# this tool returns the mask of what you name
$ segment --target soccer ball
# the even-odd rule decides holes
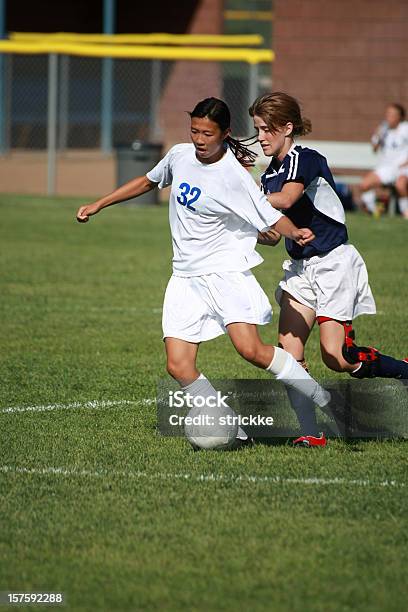
[[[203,407],[193,407],[186,416],[184,428],[186,437],[193,447],[206,450],[226,450],[234,444],[238,431],[238,418],[235,412],[231,408],[223,406],[210,407],[205,406]]]

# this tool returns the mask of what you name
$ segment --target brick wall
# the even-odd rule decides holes
[[[382,118],[385,106],[391,102],[400,102],[408,107],[408,0],[391,0],[385,1],[372,0],[274,0],[274,26],[273,47],[276,53],[276,60],[273,66],[273,89],[286,91],[301,100],[304,114],[312,120],[313,128],[312,137],[316,139],[362,141],[367,140]]]
[[[200,99],[212,96],[219,96],[221,89],[221,68],[219,64],[211,62],[198,62],[180,61],[174,63],[160,103],[160,129],[165,135],[164,145],[166,150],[174,144],[180,142],[185,142],[189,140],[189,127],[188,118],[184,111],[190,111]],[[220,34],[222,31],[222,16],[223,0],[201,0],[188,29],[186,33]]]

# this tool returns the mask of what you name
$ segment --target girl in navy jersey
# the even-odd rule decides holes
[[[375,314],[376,308],[369,284],[365,263],[355,247],[349,244],[343,207],[336,193],[333,178],[325,158],[317,151],[297,145],[294,139],[311,131],[311,121],[302,117],[298,102],[292,97],[280,91],[258,97],[249,110],[264,153],[273,159],[261,178],[262,188],[272,206],[281,211],[297,226],[311,228],[316,238],[305,245],[297,244],[288,237],[285,241],[290,259],[283,263],[284,277],[279,285],[276,296],[281,308],[279,327],[279,344],[300,362],[304,362],[304,348],[315,321],[319,324],[322,359],[333,371],[346,372],[357,378],[371,377],[408,378],[408,363],[383,355],[375,349],[355,345],[351,320],[362,314]]]
[[[191,396],[213,397],[217,392],[197,368],[196,361],[199,344],[228,332],[235,349],[249,362],[270,372],[320,406],[327,406],[331,396],[283,349],[262,343],[256,325],[269,323],[271,316],[271,305],[250,269],[264,261],[255,250],[258,234],[273,227],[296,244],[305,246],[313,237],[311,229],[297,229],[290,220],[272,207],[243,166],[251,162],[253,154],[230,135],[230,113],[225,103],[214,97],[199,102],[191,114],[191,143],[177,144],[146,176],[138,177],[92,204],[80,207],[76,216],[79,222],[84,222],[104,208],[139,195],[157,187],[172,185],[169,207],[169,213],[173,247],[173,273],[166,290],[163,309],[163,334],[166,350],[168,371]],[[246,434],[240,429],[239,436],[245,440]]]

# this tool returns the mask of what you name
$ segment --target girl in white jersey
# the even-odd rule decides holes
[[[375,304],[368,282],[366,266],[361,256],[349,242],[343,208],[335,192],[333,178],[324,157],[314,150],[295,144],[294,137],[311,132],[311,122],[302,117],[298,101],[284,92],[274,92],[257,98],[249,110],[264,153],[272,159],[261,180],[263,190],[273,207],[284,212],[296,225],[311,228],[316,238],[301,247],[286,238],[286,247],[291,259],[283,262],[284,277],[280,283],[276,295],[281,307],[279,326],[279,345],[292,354],[300,363],[304,363],[304,348],[315,322],[319,324],[321,353],[325,365],[336,372],[346,372],[357,378],[373,377],[408,378],[408,363],[382,354],[370,347],[355,346],[352,320],[362,314],[376,314]],[[321,444],[321,438],[316,439],[317,424],[308,418],[314,412],[305,405],[304,399],[291,392],[290,397],[293,406],[309,431],[304,442]]]
[[[294,387],[321,407],[328,404],[330,396],[285,350],[262,343],[256,327],[271,321],[271,305],[250,269],[263,261],[255,249],[259,232],[267,232],[271,227],[303,246],[314,237],[309,229],[297,229],[292,222],[272,207],[243,166],[253,160],[253,154],[230,136],[230,113],[225,103],[213,97],[199,102],[191,114],[191,144],[176,145],[167,154],[146,176],[138,177],[90,205],[80,207],[77,214],[78,222],[87,222],[90,217],[106,207],[142,194],[156,187],[172,186],[169,207],[169,213],[173,247],[173,273],[166,290],[163,309],[163,334],[167,356],[167,370],[191,396],[214,396],[217,392],[197,368],[196,361],[199,344],[227,332],[236,350],[249,362],[272,373],[286,384]],[[246,433],[239,429],[239,437],[246,439]]]
[[[404,217],[408,219],[408,182],[407,178],[408,168],[408,123],[405,109],[401,104],[393,103],[386,108],[384,121],[377,129],[371,139],[374,151],[378,156],[376,167],[363,178],[360,187],[362,194],[361,198],[368,212],[374,213],[376,200],[376,189],[382,185],[394,185],[397,192],[400,211]]]

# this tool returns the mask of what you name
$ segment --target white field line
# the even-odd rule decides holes
[[[11,413],[36,412],[42,412],[59,410],[88,409],[102,409],[117,406],[143,406],[155,404],[156,400],[153,398],[145,398],[147,399],[135,400],[119,400],[115,401],[107,400],[93,400],[86,402],[75,402],[68,404],[55,404],[31,406],[16,406],[1,408],[0,410],[0,414]]]
[[[87,308],[87,311],[98,312],[102,311],[103,312],[127,312],[141,314],[162,314],[162,307],[157,307],[145,309],[138,307],[121,306],[113,307],[103,307],[97,306],[99,307],[91,307]]]
[[[398,482],[394,480],[374,481],[366,479],[326,478],[289,478],[276,475],[252,475],[200,474],[178,473],[132,471],[120,471],[101,469],[96,470],[76,469],[49,466],[41,468],[32,468],[8,465],[0,466],[0,473],[44,476],[83,477],[98,478],[115,477],[131,479],[154,481],[160,480],[175,481],[179,480],[193,482],[222,482],[241,483],[268,484],[274,485],[285,484],[291,484],[315,486],[333,486],[380,487],[403,488],[407,486],[405,482]]]

